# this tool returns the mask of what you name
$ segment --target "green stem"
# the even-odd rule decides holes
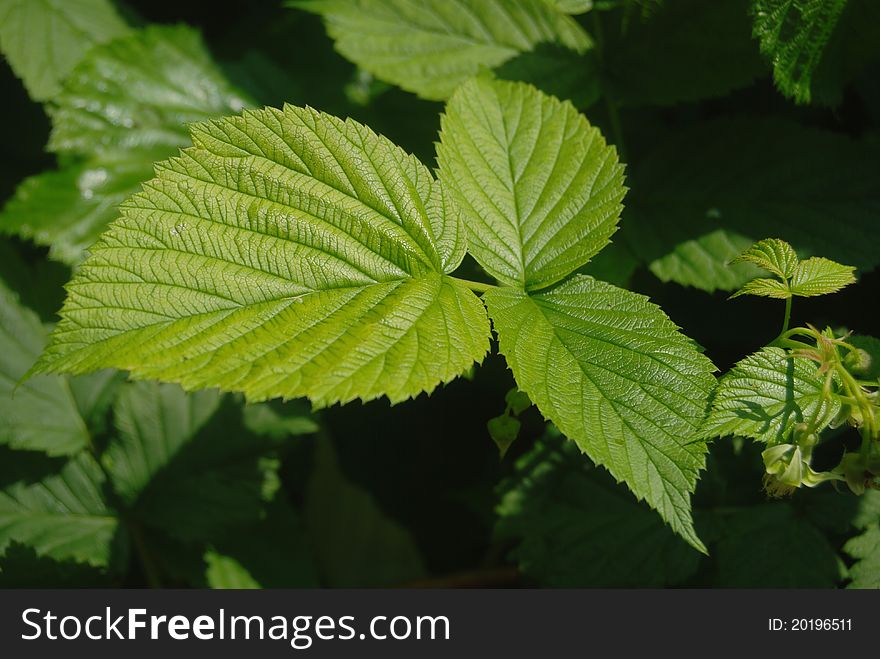
[[[792,307],[792,303],[793,297],[791,296],[786,298],[785,311],[783,324],[780,336],[784,335],[788,331],[791,315]]]
[[[484,293],[496,287],[495,285],[454,277],[449,277],[452,279],[468,288],[478,294]]]

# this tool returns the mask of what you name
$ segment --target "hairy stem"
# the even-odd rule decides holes
[[[780,333],[780,337],[788,331],[790,322],[792,308],[792,304],[793,296],[789,296],[786,300],[784,317],[782,329]]]

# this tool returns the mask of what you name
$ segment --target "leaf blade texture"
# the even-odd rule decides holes
[[[16,75],[21,78],[32,100],[43,101],[53,98],[60,90],[63,80],[92,46],[109,41],[127,33],[128,28],[109,0],[1,0],[0,5],[0,48]]]
[[[467,226],[470,253],[490,274],[506,284],[534,291],[555,283],[582,266],[609,243],[610,236],[616,231],[624,194],[623,169],[616,152],[572,105],[544,94],[529,85],[481,78],[466,82],[453,96],[441,121],[441,137],[437,149],[441,180],[449,185]]]
[[[737,363],[728,373],[721,377],[713,399],[712,409],[706,420],[701,434],[707,439],[732,435],[741,436],[769,443],[780,443],[787,435],[793,424],[807,421],[815,415],[818,420],[827,424],[840,409],[840,401],[835,397],[829,402],[823,398],[823,378],[818,374],[816,364],[805,359],[788,357],[783,349],[770,347],[762,349]]]
[[[798,257],[791,245],[779,239],[771,238],[757,242],[731,262],[749,262],[770,272],[780,278],[786,280],[792,277],[799,261]]]
[[[444,100],[461,83],[484,68],[493,68],[543,42],[557,42],[576,51],[586,50],[590,45],[590,39],[573,19],[544,0],[337,0],[300,0],[288,3],[294,7],[321,14],[338,51],[345,57],[376,76],[430,100]]]
[[[118,524],[115,513],[107,505],[102,494],[105,479],[97,463],[86,453],[80,453],[62,466],[59,470],[34,483],[16,481],[0,491],[0,554],[13,541],[32,547],[39,556],[47,556],[60,561],[72,560],[98,567],[110,566]]]
[[[266,109],[193,127],[194,146],[157,167],[157,177],[122,207],[122,215],[101,238],[69,286],[69,296],[39,370],[83,372],[106,366],[130,370],[134,376],[180,383],[187,389],[214,387],[245,393],[250,400],[307,396],[317,405],[387,396],[395,403],[448,381],[482,358],[488,348],[488,318],[478,298],[447,274],[462,260],[466,243],[460,221],[442,186],[420,162],[365,126],[307,109],[287,106],[282,110]]]
[[[624,481],[637,498],[646,500],[683,538],[698,549],[704,549],[693,528],[689,500],[704,462],[705,444],[694,439],[706,409],[714,367],[660,310],[644,297],[580,275],[546,292],[532,295],[510,288],[494,289],[484,296],[499,338],[499,345],[521,390],[528,394],[540,411],[597,463],[607,468],[618,481]]]

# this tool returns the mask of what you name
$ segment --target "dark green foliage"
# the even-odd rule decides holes
[[[0,587],[364,587],[418,585],[589,587],[880,588],[880,493],[870,489],[880,465],[859,452],[867,423],[842,392],[840,373],[849,373],[874,405],[880,372],[880,237],[880,94],[880,3],[869,0],[458,0],[477,13],[449,12],[446,0],[312,0],[245,4],[207,13],[203,3],[85,0],[39,4],[61,16],[64,60],[49,55],[43,22],[26,35],[18,24],[27,0],[0,0],[0,91],[5,134],[0,153]],[[455,199],[472,242],[457,275],[482,295],[483,304],[462,288],[484,326],[483,303],[493,312],[492,350],[482,363],[423,397],[370,400],[312,412],[306,399],[246,403],[241,395],[131,379],[126,371],[26,377],[58,320],[68,283],[121,204],[147,184],[138,228],[163,227],[156,179],[187,189],[191,179],[155,178],[154,165],[192,144],[186,124],[287,103],[358,121],[420,159],[422,182],[438,175]],[[234,235],[227,227],[203,243],[262,268],[267,252],[261,237]],[[165,260],[129,270],[108,258],[86,276],[111,269],[123,286],[161,281],[171,270]],[[592,214],[564,215],[561,201],[605,178],[613,181]],[[816,327],[810,346],[772,341],[790,298],[795,304],[786,328]],[[816,359],[822,337],[849,345],[830,384]],[[272,143],[250,144],[226,123],[200,129],[203,144],[226,134],[256,160]],[[240,215],[260,219],[266,195],[258,189]],[[389,327],[369,316],[357,330],[376,337]],[[157,232],[143,249],[167,250],[173,234]],[[174,262],[179,272],[212,274],[189,257]],[[755,241],[767,238],[767,254],[736,260]],[[590,152],[615,147],[606,170]],[[482,223],[498,235],[474,250]],[[530,245],[528,207],[542,216]],[[225,218],[219,195],[200,199]],[[95,303],[97,293],[79,280],[79,295]],[[311,376],[336,377],[331,367],[316,365]],[[327,403],[352,397],[343,383]],[[124,249],[122,232],[101,248]],[[818,270],[795,275],[796,258]],[[245,291],[243,274],[222,281]],[[797,471],[797,486],[773,487]],[[745,284],[744,292],[770,297],[726,297]],[[179,286],[166,300],[185,307]],[[518,82],[573,104],[562,106]],[[266,171],[252,169],[255,190]],[[187,372],[184,359],[164,366]],[[684,376],[693,387],[668,386]],[[478,349],[490,339],[480,326]]]

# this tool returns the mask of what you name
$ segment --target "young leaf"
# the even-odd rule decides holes
[[[751,246],[730,263],[749,262],[772,273],[781,279],[790,279],[794,273],[799,261],[798,257],[791,245],[779,239],[763,239]]]
[[[623,185],[623,166],[619,164],[615,148],[607,146],[601,134],[569,103],[549,97],[529,85],[478,78],[467,82],[455,92],[441,121],[441,136],[437,150],[441,181],[448,184],[465,220],[471,254],[489,273],[506,284],[532,290],[544,288],[574,272],[605,246],[616,229],[626,189]]]
[[[844,546],[843,551],[857,561],[849,570],[850,582],[847,588],[866,589],[875,589],[880,588],[880,527],[874,525],[867,528],[864,533],[849,540]]]
[[[748,282],[736,292],[729,297],[732,299],[744,295],[750,295],[780,299],[786,299],[791,298],[792,294],[787,283],[776,279],[764,278],[758,278]]]
[[[712,365],[663,313],[644,297],[580,275],[545,293],[530,294],[511,288],[492,289],[484,297],[499,336],[500,348],[512,370],[518,387],[529,395],[540,411],[597,463],[606,467],[618,481],[624,481],[636,496],[654,507],[675,531],[697,548],[704,548],[693,530],[689,500],[704,460],[705,444],[694,440],[714,382]]]
[[[16,449],[41,450],[53,455],[73,454],[87,445],[89,434],[71,391],[67,378],[56,376],[38,376],[18,384],[45,346],[45,332],[36,314],[20,305],[15,295],[0,280],[0,420],[0,444],[7,444]]]
[[[13,541],[32,547],[39,556],[46,556],[62,561],[70,559],[98,567],[105,567],[111,564],[111,557],[114,551],[114,540],[118,527],[118,520],[103,498],[104,477],[99,467],[88,453],[80,453],[64,465],[60,470],[35,483],[16,482],[0,491],[0,554]]]
[[[0,0],[0,48],[13,70],[23,81],[32,99],[38,101],[50,100],[60,89],[61,82],[92,46],[126,34],[128,29],[115,10],[110,0]]]
[[[484,68],[493,68],[542,42],[558,42],[576,51],[585,51],[591,44],[590,39],[574,20],[545,0],[358,0],[294,0],[289,5],[322,15],[338,51],[345,57],[372,74],[427,99],[445,100],[458,85]]]
[[[708,121],[661,142],[630,174],[633,182],[620,237],[645,261],[659,278],[710,291],[735,289],[760,273],[748,264],[728,265],[754,242],[770,234],[788,241],[802,257],[818,254],[868,272],[880,262],[880,253],[875,247],[876,209],[880,203],[880,169],[876,168],[877,148],[868,141],[856,142],[845,136],[780,121],[741,118]]]
[[[136,376],[182,383],[186,389],[213,387],[244,392],[250,400],[309,396],[317,405],[387,395],[393,403],[432,389],[462,373],[488,350],[488,319],[479,298],[447,274],[459,264],[466,248],[461,223],[439,183],[421,163],[363,125],[288,105],[284,110],[266,109],[193,127],[194,147],[157,167],[157,177],[122,207],[122,215],[97,243],[71,283],[62,316],[37,370],[83,372],[106,366],[128,369]]]
[[[833,293],[856,281],[853,274],[855,267],[845,266],[825,258],[813,257],[799,263],[792,276],[790,284],[791,294],[796,296],[809,297]]]
[[[866,380],[875,380],[880,379],[880,339],[871,336],[855,335],[845,340],[859,350],[856,354],[850,353],[845,356],[844,364],[849,370],[860,378]]]
[[[840,409],[840,401],[836,396],[827,402],[823,395],[823,377],[818,374],[816,365],[808,360],[788,357],[783,349],[775,348],[764,348],[738,363],[720,379],[713,400],[712,409],[703,427],[702,436],[707,439],[732,435],[746,437],[769,443],[781,442],[794,424],[816,418],[821,424],[827,424]]]
[[[585,461],[571,442],[564,442],[551,431],[517,462],[517,471],[505,490],[497,511],[499,516],[495,532],[501,539],[518,541],[512,555],[524,574],[546,587],[657,587],[681,583],[696,571],[700,555],[677,537],[645,504],[640,504],[622,487],[615,484],[608,474]]]
[[[173,155],[190,140],[186,123],[241,110],[248,103],[230,86],[212,60],[197,32],[184,26],[150,27],[91,50],[79,66],[71,73],[50,111],[54,126],[49,146],[68,163],[60,170],[46,172],[25,180],[0,215],[0,232],[17,235],[50,247],[50,256],[71,265],[80,263],[86,250],[117,215],[117,206],[140,189],[140,184],[153,176],[153,163]]]

